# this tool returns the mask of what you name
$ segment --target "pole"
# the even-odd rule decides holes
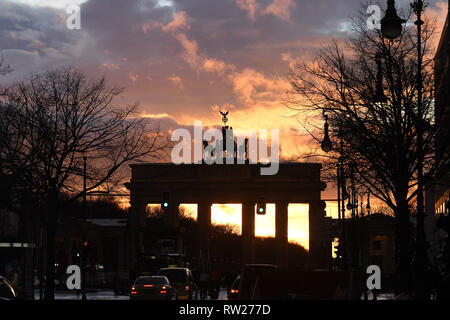
[[[86,239],[86,229],[85,231],[86,223],[86,207],[87,209],[86,202],[86,167],[87,159],[85,155],[83,158],[83,213],[82,226],[81,261],[81,278],[82,300],[87,300],[86,291],[86,249],[85,245]]]
[[[423,22],[421,18],[424,8],[424,4],[422,0],[415,0],[411,6],[412,6],[417,17],[415,23],[417,27],[417,51],[418,55],[417,76],[417,117],[416,122],[417,144],[417,177],[418,181],[417,186],[417,203],[416,226],[416,255],[415,260],[416,282],[415,299],[426,300],[425,279],[426,250],[425,245],[424,218],[424,201],[423,192],[424,188],[423,173],[423,163],[424,159],[423,150],[423,130],[422,125],[423,101],[422,97],[423,91],[422,62],[422,43],[421,39],[422,27]]]
[[[357,269],[358,264],[357,261],[358,250],[357,246],[356,231],[356,198],[355,200],[356,194],[355,185],[353,177],[353,173],[352,172],[351,187],[351,211],[352,215],[351,228],[352,250],[352,269]]]
[[[338,162],[337,169],[337,185],[338,209],[338,221],[340,224],[341,220],[341,189],[340,191],[341,186],[340,169],[340,164],[341,160],[340,157]]]
[[[341,188],[340,167],[340,163],[341,159],[339,158],[337,166],[337,188],[338,208],[338,225],[342,224],[341,223]],[[337,259],[338,263],[337,266],[338,268],[342,267],[342,261],[338,256]],[[343,242],[342,238],[342,234],[340,234],[339,237],[339,245],[342,247],[341,243]]]
[[[347,261],[348,263],[347,254],[347,241],[346,243],[347,238],[346,234],[345,217],[345,211],[346,213],[345,204],[345,196],[346,192],[345,175],[344,167],[343,152],[343,145],[342,128],[342,124],[343,123],[339,122],[339,126],[340,148],[340,156],[339,160],[340,164],[340,186],[342,191],[341,194],[341,200],[342,202],[340,207],[342,211],[341,213],[342,235],[342,240],[343,244],[342,247],[343,253],[342,251],[343,259],[342,258],[343,263],[344,271],[347,271]]]

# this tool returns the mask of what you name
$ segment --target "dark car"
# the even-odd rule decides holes
[[[130,299],[135,300],[171,300],[173,296],[173,288],[171,285],[169,280],[164,276],[141,276],[136,279],[131,289]]]
[[[174,287],[176,298],[182,300],[192,299],[193,292],[196,290],[196,286],[194,282],[193,275],[190,269],[186,268],[163,268],[159,270],[159,276],[166,276]]]
[[[240,300],[244,300],[275,299],[279,293],[274,289],[274,285],[270,288],[262,287],[261,284],[262,280],[266,278],[275,278],[278,273],[279,269],[276,265],[268,264],[246,264],[241,272],[240,276],[239,289],[238,295]],[[279,286],[275,286],[275,288],[279,288]],[[265,285],[268,282],[264,281]]]
[[[5,277],[1,276],[0,277],[0,300],[12,300],[16,298],[16,294],[10,282]]]
[[[228,300],[238,300],[239,298],[239,293],[240,279],[240,275],[238,275],[236,279],[234,281],[229,291],[228,292]]]

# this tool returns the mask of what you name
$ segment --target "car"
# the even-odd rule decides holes
[[[0,300],[13,300],[17,297],[14,289],[12,285],[8,280],[8,279],[2,276],[0,276]]]
[[[130,296],[130,300],[171,300],[173,296],[173,289],[168,278],[164,276],[139,276],[135,281],[131,289]]]
[[[239,298],[239,293],[240,279],[240,275],[238,275],[236,279],[234,281],[227,295],[228,296],[228,300],[238,300]]]
[[[242,270],[240,275],[239,288],[239,300],[253,300],[275,298],[276,294],[274,290],[266,288],[261,288],[261,279],[272,276],[278,274],[279,270],[278,266],[271,264],[246,264]]]
[[[187,268],[181,268],[161,268],[158,274],[161,276],[166,276],[172,284],[174,288],[177,299],[181,300],[185,300],[192,299],[193,293],[196,289],[196,286],[194,282],[193,275],[191,270]]]

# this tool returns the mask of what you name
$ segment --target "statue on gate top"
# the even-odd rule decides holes
[[[224,111],[226,112],[219,111],[222,116],[223,116],[222,119],[223,122],[225,127],[227,127],[226,124],[228,121],[227,114],[228,116],[229,111]]]

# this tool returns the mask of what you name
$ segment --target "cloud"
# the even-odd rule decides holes
[[[256,1],[257,0],[236,0],[237,5],[243,10],[247,11],[249,19],[253,21],[256,19],[256,15],[259,10],[259,7]]]
[[[164,27],[161,23],[154,21],[149,21],[151,22],[147,22],[143,24],[142,24],[141,28],[145,35],[146,33],[147,35],[148,31],[153,30],[157,28],[164,28]]]
[[[236,66],[232,65],[228,65],[223,61],[218,60],[213,58],[205,58],[203,61],[203,69],[208,72],[215,72],[219,74],[223,74],[226,70],[234,70]]]
[[[229,75],[229,79],[232,83],[234,92],[238,95],[241,100],[248,104],[252,104],[257,100],[276,100],[285,95],[290,87],[289,81],[281,77],[276,77],[268,78],[262,73],[252,69],[247,68],[242,71],[233,73]]]
[[[263,14],[272,14],[278,17],[283,20],[290,21],[291,17],[290,8],[296,6],[295,2],[292,0],[274,0],[271,4],[264,9]]]
[[[318,2],[303,0],[231,0],[224,1],[190,0],[157,1],[153,0],[89,0],[81,5],[82,30],[67,30],[65,23],[67,15],[62,7],[29,5],[22,2],[5,0],[0,3],[0,46],[4,55],[15,71],[1,80],[9,81],[19,78],[29,71],[38,71],[64,64],[74,65],[92,77],[98,77],[99,72],[105,72],[109,84],[125,87],[125,94],[120,97],[120,103],[126,104],[138,101],[147,114],[166,114],[177,119],[177,124],[190,124],[196,119],[212,125],[221,123],[218,110],[230,109],[230,120],[234,127],[260,126],[281,128],[285,137],[281,142],[283,151],[297,150],[297,145],[306,143],[301,135],[290,129],[302,127],[284,116],[289,84],[287,77],[290,68],[297,62],[311,60],[319,48],[335,37],[338,41],[349,34],[338,30],[340,25],[361,8],[359,2],[325,0]],[[446,1],[431,1],[427,11],[442,22],[446,12]],[[178,94],[182,87],[183,95]]]
[[[128,75],[129,78],[133,83],[137,81],[139,77],[139,75],[131,71],[130,71]]]
[[[115,71],[120,69],[120,67],[113,63],[110,63],[106,62],[102,64],[101,67],[102,68],[112,71]]]
[[[190,27],[186,13],[187,12],[181,11],[177,11],[179,12],[176,12],[172,21],[166,25],[162,27],[163,31],[168,32],[172,32],[177,31],[181,29],[189,29]]]
[[[175,38],[180,42],[185,51],[182,55],[184,59],[191,67],[195,68],[198,66],[200,59],[199,52],[199,48],[197,42],[193,40],[188,39],[187,35],[183,33],[175,34]]]
[[[166,25],[162,26],[162,30],[173,34],[174,38],[178,40],[185,51],[182,55],[184,59],[190,66],[198,71],[214,72],[220,74],[227,70],[232,70],[236,67],[227,64],[223,61],[213,58],[208,57],[200,52],[198,44],[195,40],[189,39],[183,29],[189,29],[188,17],[184,11],[182,11],[175,14],[173,20]]]
[[[271,14],[281,19],[286,21],[290,21],[291,17],[290,8],[296,6],[294,0],[275,0],[264,9],[263,9],[258,5],[257,0],[236,0],[236,3],[242,10],[247,11],[248,17],[251,21],[255,21],[257,16],[267,15]]]
[[[44,7],[48,7],[60,9],[64,9],[71,5],[81,5],[81,4],[86,2],[88,0],[14,0],[10,2],[21,4],[25,4],[31,6]]]
[[[181,90],[184,88],[183,83],[180,77],[175,75],[173,75],[168,78],[168,80],[169,80],[176,86]]]

